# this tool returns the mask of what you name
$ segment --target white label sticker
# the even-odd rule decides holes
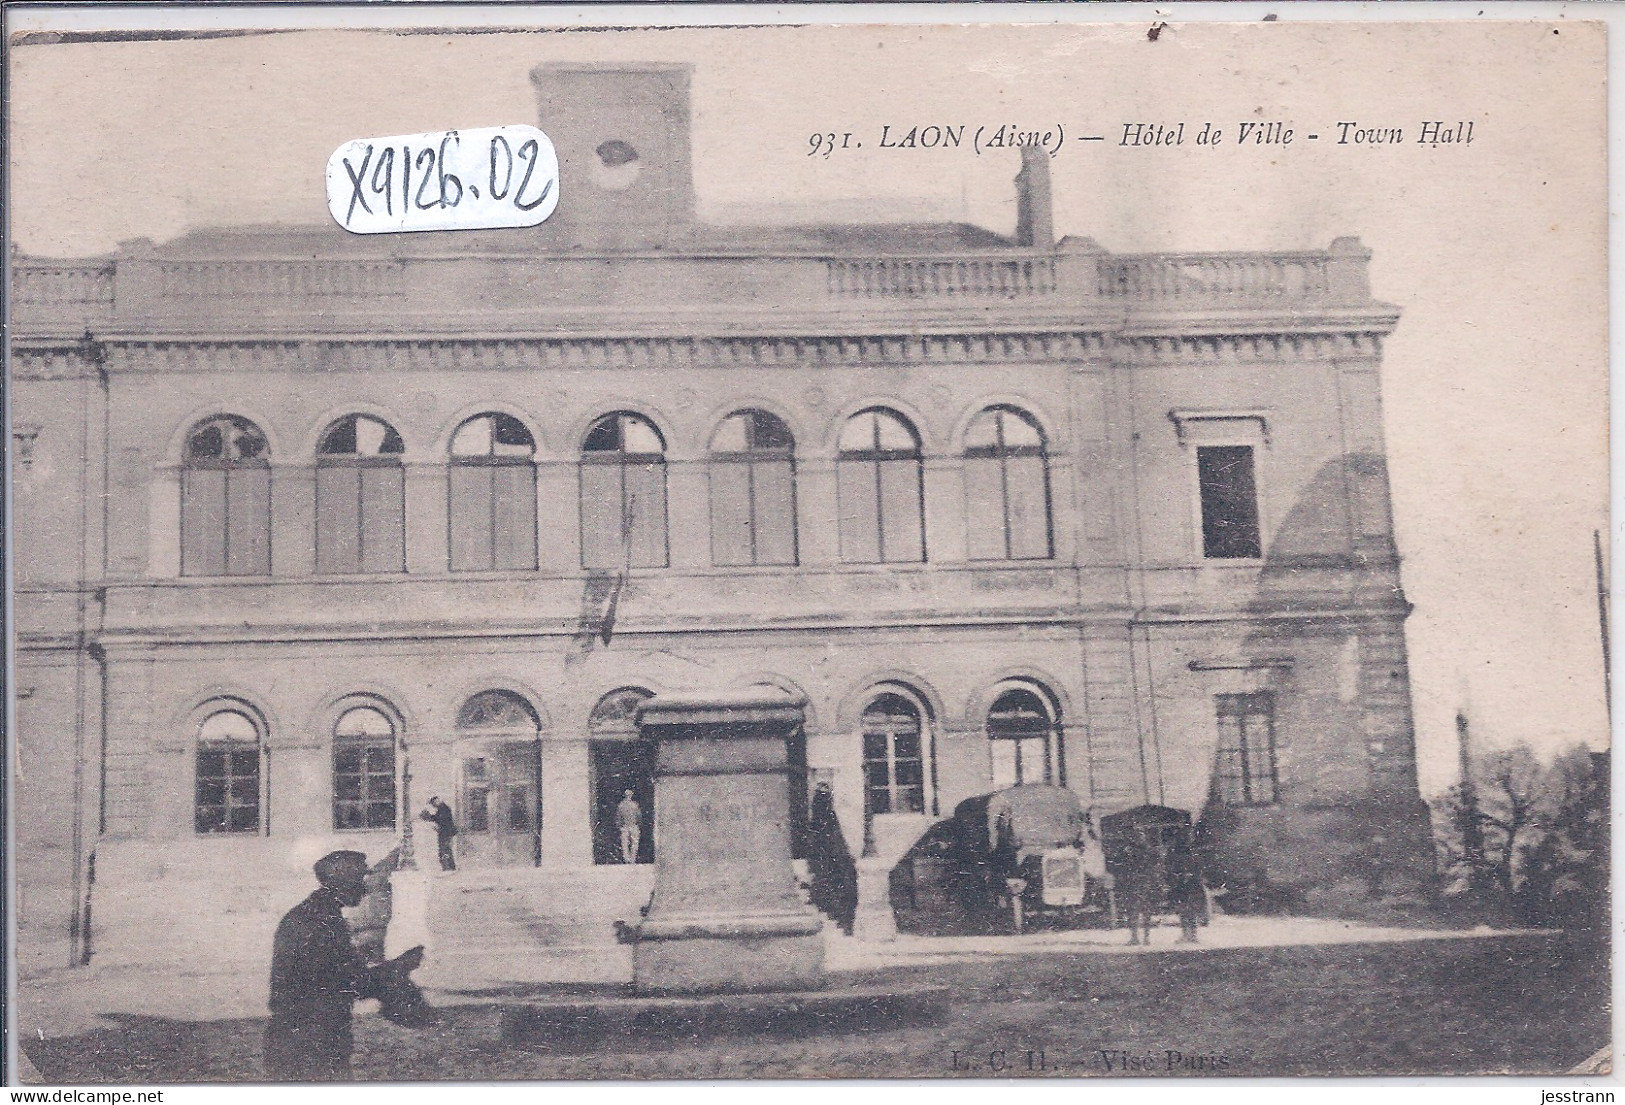
[[[558,160],[552,142],[543,132],[527,124],[354,140],[336,149],[327,162],[326,179],[329,208],[336,221],[347,230],[362,234],[464,229],[529,227],[540,223],[556,209],[559,196]]]

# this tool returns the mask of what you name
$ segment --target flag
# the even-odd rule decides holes
[[[600,622],[598,635],[604,645],[608,646],[611,640],[618,603],[626,581],[626,575],[623,571],[614,577],[603,616]]]
[[[630,546],[635,517],[636,497],[626,493],[621,500],[620,535],[623,557],[623,569],[618,573],[594,572],[589,574],[584,591],[573,648],[565,659],[566,668],[582,663],[591,652],[596,640],[607,647],[611,642],[620,599],[628,577],[631,557]]]

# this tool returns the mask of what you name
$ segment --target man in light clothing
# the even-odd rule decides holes
[[[616,807],[616,818],[619,831],[621,862],[629,864],[637,862],[641,838],[641,825],[642,809],[635,799],[633,790],[628,789],[623,792],[623,797]]]

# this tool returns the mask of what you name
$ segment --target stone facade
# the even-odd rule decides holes
[[[614,694],[770,683],[807,698],[806,780],[830,783],[853,853],[895,854],[958,802],[1009,780],[1016,745],[1102,813],[1150,802],[1210,813],[1228,869],[1293,887],[1326,906],[1420,887],[1432,858],[1416,781],[1399,569],[1387,496],[1379,380],[1381,345],[1398,312],[1372,299],[1358,241],[1298,253],[1116,255],[1085,239],[1050,240],[1046,159],[1020,165],[1022,224],[1011,239],[968,225],[738,228],[697,223],[689,175],[685,68],[539,68],[542,119],[563,164],[560,214],[536,229],[353,238],[337,227],[211,230],[89,261],[15,260],[12,357],[17,661],[19,954],[25,972],[99,959],[155,962],[204,954],[165,944],[163,921],[178,909],[254,919],[207,954],[258,959],[261,917],[298,899],[310,861],[332,846],[387,852],[431,793],[458,810],[465,866],[562,872],[589,885],[602,850],[604,794],[642,771]],[[793,490],[753,507],[794,518],[773,555],[724,553],[718,513],[743,509],[721,503],[718,433],[731,414],[764,411]],[[467,507],[454,438],[479,417],[533,450],[507,466],[490,523],[518,545],[479,568],[457,563]],[[360,489],[350,528],[384,523],[384,560],[322,565],[321,542],[337,540],[325,480]],[[197,434],[225,416],[254,440],[233,508]],[[239,831],[201,831],[215,775],[238,780]],[[846,435],[877,410],[915,436],[860,456]],[[339,789],[385,785],[387,810],[340,829]],[[612,138],[640,153],[637,175],[596,173],[594,150]],[[664,488],[603,508],[601,471]],[[347,725],[350,738],[389,753],[370,767],[336,754]],[[1038,445],[986,444],[990,410]],[[621,413],[635,417],[600,454],[588,440]],[[211,716],[237,714],[239,731],[210,744]],[[395,435],[369,457],[358,442],[380,422]],[[988,739],[1003,717],[1038,743]],[[1240,460],[1247,479],[1227,484],[1208,467]],[[209,540],[236,542],[207,575]],[[607,539],[625,562],[591,563]],[[1232,522],[1244,542],[1212,553]]]

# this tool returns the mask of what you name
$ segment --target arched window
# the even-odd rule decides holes
[[[195,831],[200,834],[227,833],[259,833],[261,826],[262,733],[258,724],[242,709],[224,708],[208,715],[200,725],[197,736],[194,817]]]
[[[616,569],[667,566],[665,443],[654,425],[639,415],[619,411],[596,420],[584,439],[580,468],[580,515],[583,567],[589,569]]]
[[[463,746],[463,791],[460,812],[462,829],[471,834],[490,834],[480,847],[469,841],[464,845],[489,854],[472,857],[488,864],[538,863],[541,790],[539,732],[542,725],[533,707],[521,696],[508,690],[487,690],[469,697],[460,708],[456,719],[457,735]]]
[[[988,711],[987,728],[992,766],[992,780],[995,788],[1038,783],[1065,785],[1059,713],[1043,694],[1031,687],[1010,687],[1000,694]]]
[[[653,693],[643,688],[629,687],[613,691],[603,696],[595,706],[589,717],[589,732],[595,737],[610,739],[635,739],[640,734],[635,720],[637,709],[643,702],[653,697]]]
[[[259,428],[245,419],[227,415],[205,420],[188,435],[182,473],[181,539],[181,570],[183,575],[204,576],[268,575],[270,571],[270,476],[268,443]]]
[[[996,406],[980,412],[967,429],[965,447],[965,477],[969,556],[973,560],[1047,559],[1053,556],[1050,496],[1045,441],[1037,424],[1029,415],[1012,407]]]
[[[316,482],[316,570],[320,573],[379,573],[404,571],[404,471],[399,458],[405,449],[399,434],[386,423],[366,415],[349,415],[333,423],[323,434],[318,447]]]
[[[459,710],[456,723],[458,730],[518,730],[533,733],[539,730],[540,722],[530,704],[520,695],[504,690],[488,690],[470,697]]]
[[[757,565],[792,565],[797,563],[794,444],[789,428],[778,417],[760,410],[742,410],[730,415],[719,424],[710,441],[711,528],[713,561],[718,566]]]
[[[851,417],[841,432],[837,463],[841,558],[850,563],[924,562],[923,474],[920,441],[912,426],[895,412],[872,407]]]
[[[448,504],[450,569],[454,571],[505,570],[535,570],[537,563],[535,443],[524,423],[505,413],[487,413],[473,417],[462,424],[452,438]]]
[[[335,829],[394,829],[396,825],[396,726],[389,716],[374,706],[356,706],[344,711],[335,725],[333,739],[333,804]]]
[[[614,864],[628,862],[622,851],[622,805],[630,790],[632,802],[637,805],[637,848],[631,862],[650,863],[654,861],[654,748],[641,738],[636,722],[636,709],[653,695],[643,688],[627,687],[612,691],[599,700],[588,720],[591,769],[593,855],[595,864]],[[632,807],[625,807],[625,815],[630,818]]]
[[[915,703],[901,694],[889,692],[876,697],[862,714],[862,730],[866,818],[878,814],[903,813],[923,813],[926,809],[926,762],[928,740],[921,711]]]

